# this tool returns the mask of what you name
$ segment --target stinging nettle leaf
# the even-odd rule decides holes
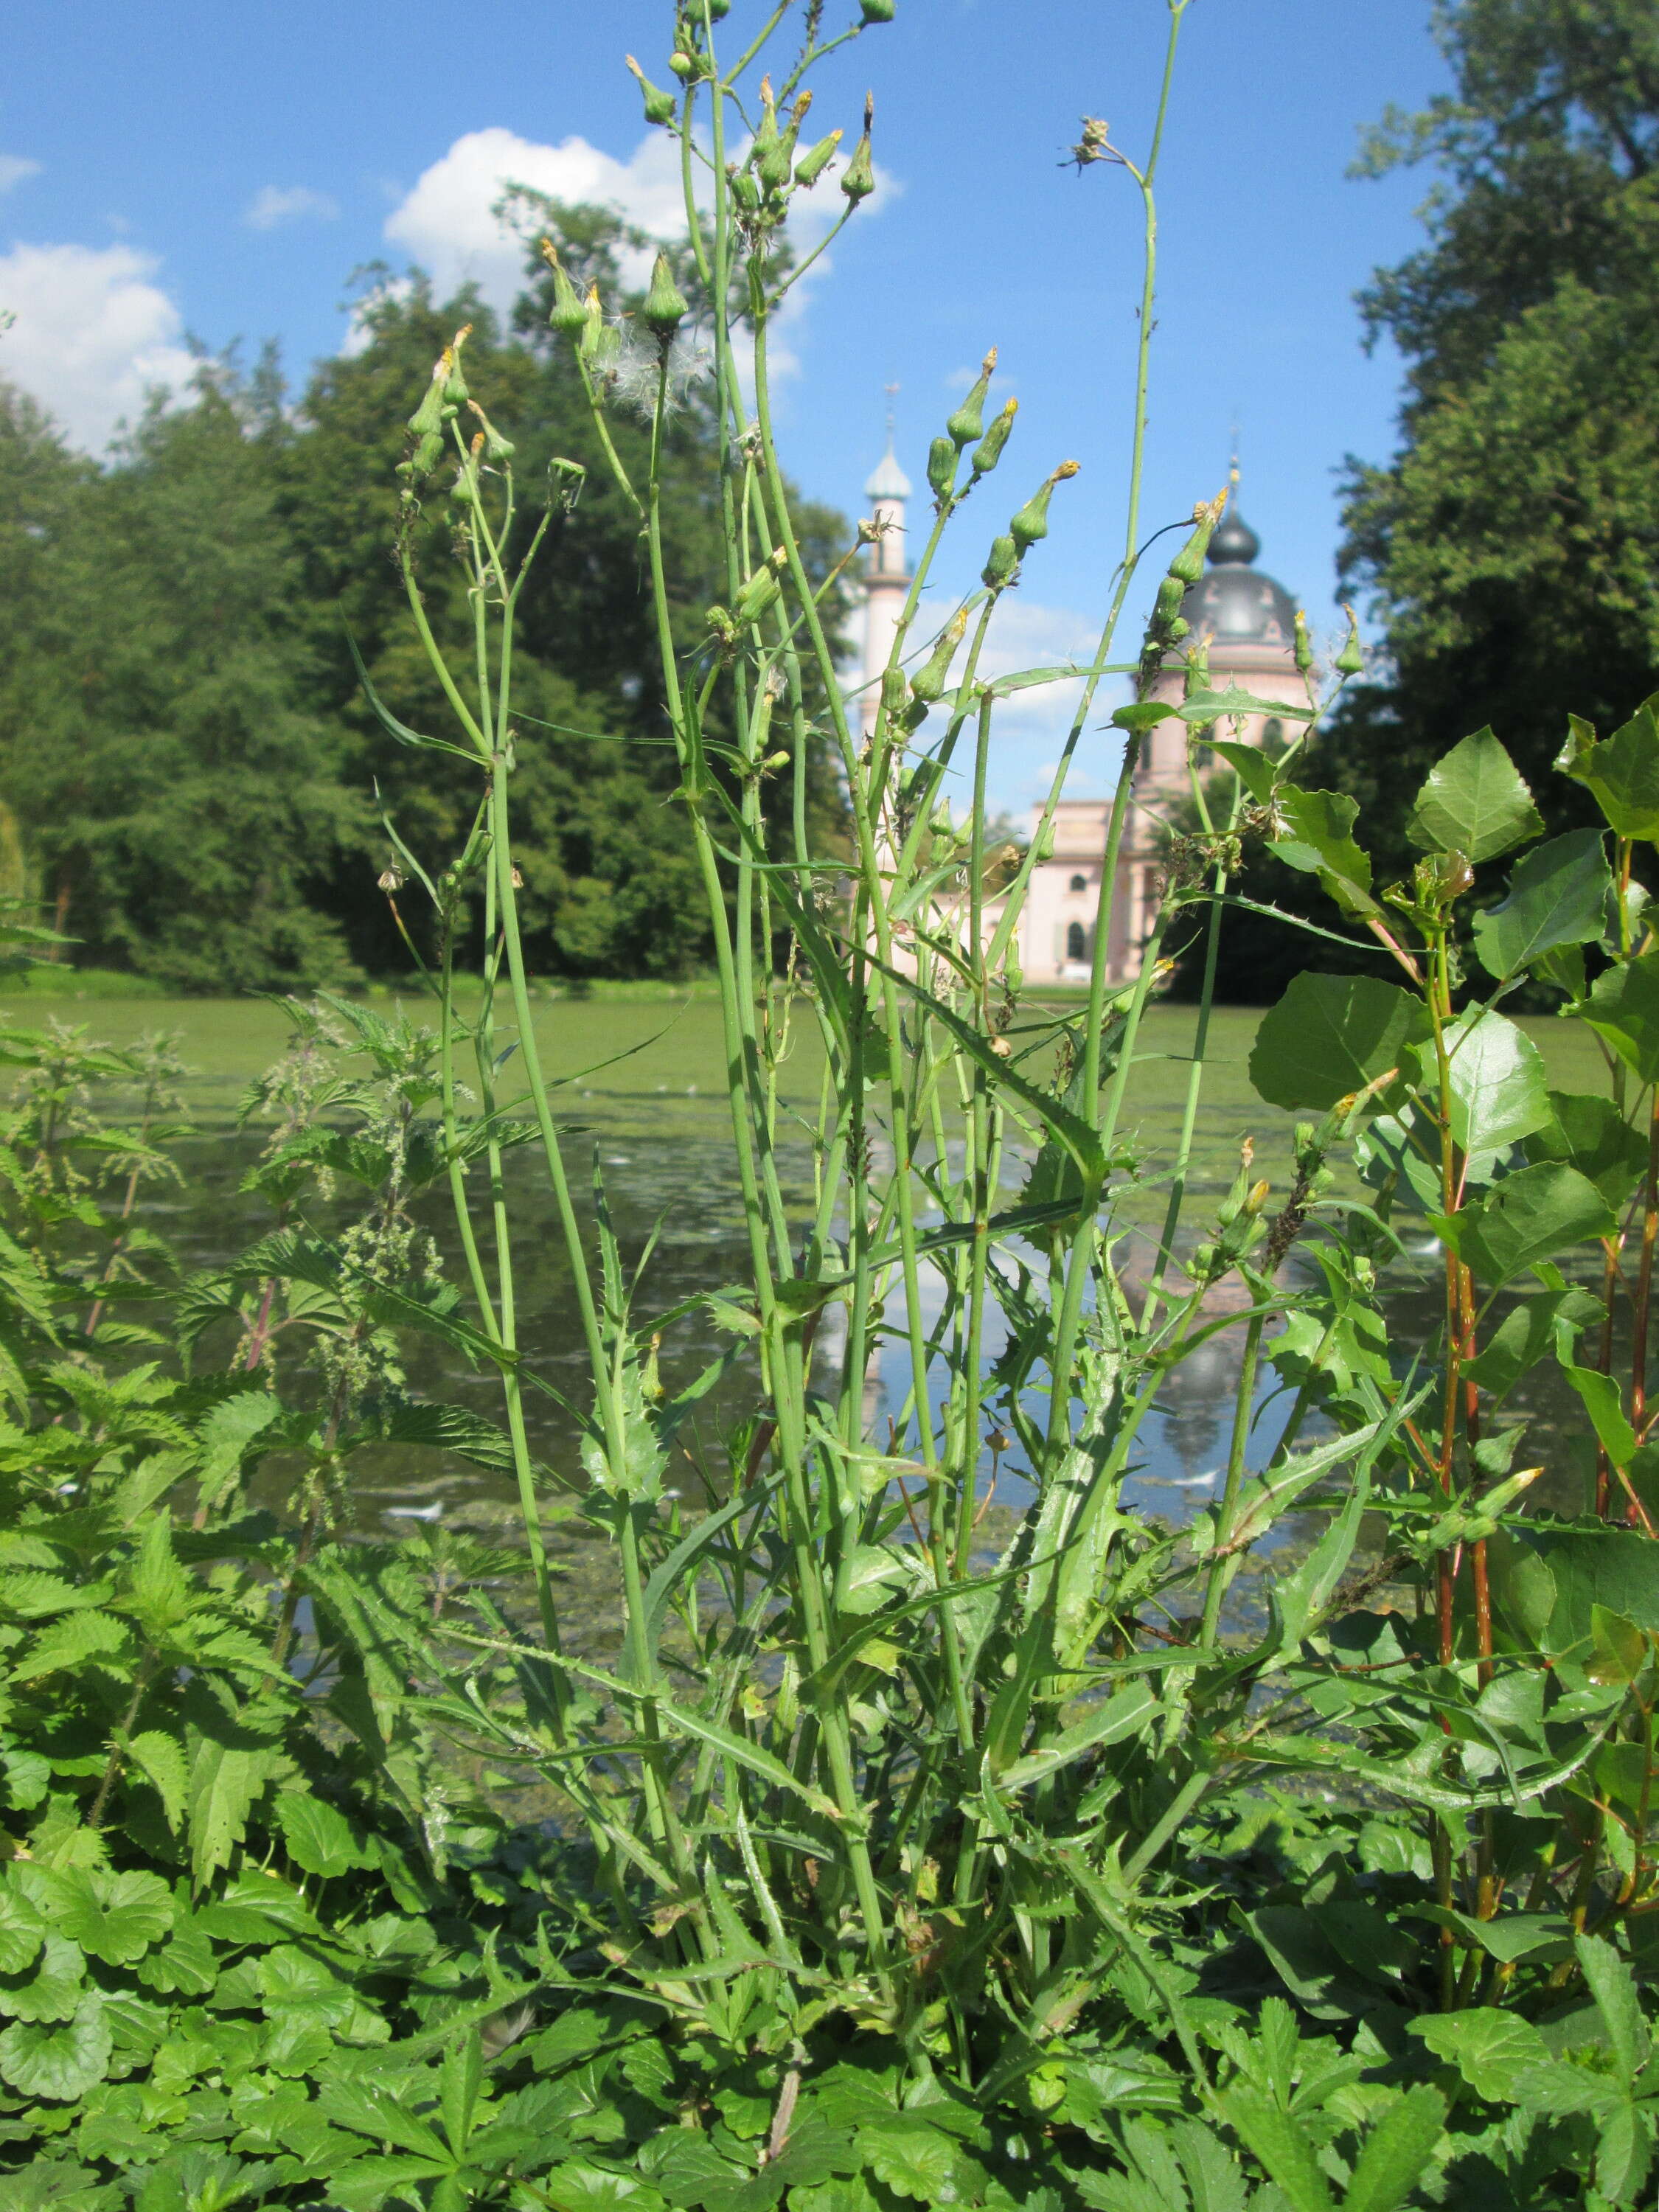
[[[1431,769],[1419,794],[1406,834],[1421,849],[1435,852],[1460,852],[1475,866],[1541,835],[1544,826],[1530,793],[1504,746],[1488,726],[1463,739]]]

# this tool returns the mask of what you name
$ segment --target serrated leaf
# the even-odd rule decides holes
[[[82,1997],[86,1977],[83,1954],[71,1939],[48,1929],[40,1952],[33,1966],[17,1974],[0,1975],[0,2012],[26,2021],[56,2021],[71,2018]]]
[[[1328,1109],[1399,1064],[1403,1051],[1430,1035],[1429,1018],[1419,1002],[1400,988],[1376,978],[1306,974],[1297,976],[1258,1028],[1249,1061],[1249,1079],[1261,1097],[1275,1106]]]
[[[1548,1161],[1508,1176],[1455,1215],[1433,1217],[1433,1226],[1487,1286],[1500,1287],[1544,1260],[1549,1260],[1588,1240],[1610,1235],[1617,1220],[1595,1187],[1570,1166]]]
[[[73,1869],[46,1876],[51,1913],[56,1926],[88,1954],[112,1965],[131,1964],[159,1942],[173,1924],[175,1906],[167,1884],[155,1875],[138,1870],[112,1873],[102,1869]]]
[[[372,1857],[348,1820],[336,1808],[313,1795],[289,1791],[277,1796],[275,1809],[289,1859],[305,1872],[325,1879],[373,1864]]]
[[[1418,2184],[1428,2170],[1442,2134],[1447,2112],[1446,2101],[1432,2088],[1420,2085],[1407,2091],[1382,2113],[1365,2138],[1343,2201],[1343,2212],[1396,2212],[1413,2198]]]
[[[245,1838],[249,1812],[265,1786],[276,1762],[269,1744],[228,1726],[224,1735],[203,1735],[195,1745],[189,1773],[186,1812],[193,1880],[198,1889],[220,1869],[228,1864],[234,1850]]]
[[[1316,2160],[1305,2124],[1260,2093],[1237,2085],[1217,2100],[1224,2117],[1262,2166],[1295,2212],[1335,2212],[1329,2187]]]
[[[1659,1081],[1659,948],[1637,959],[1611,967],[1597,978],[1583,1008],[1584,1019],[1636,1073],[1644,1085]]]
[[[1632,1970],[1610,1943],[1600,1937],[1579,1935],[1575,1946],[1581,1972],[1605,2024],[1614,2057],[1627,2086],[1632,2085],[1647,2063],[1651,2044]]]
[[[1547,2047],[1535,2027],[1516,2014],[1491,2008],[1472,2008],[1456,2013],[1419,2018],[1410,2028],[1438,2057],[1455,2065],[1477,2095],[1496,2101],[1508,2098],[1522,2069],[1547,2058]]]
[[[21,1975],[40,1954],[45,1936],[45,1925],[37,1909],[27,1898],[10,1887],[0,1888],[0,1975]]]
[[[1595,943],[1605,927],[1605,904],[1611,885],[1602,832],[1580,829],[1547,841],[1523,856],[1515,866],[1504,902],[1474,915],[1473,933],[1476,954],[1490,974],[1502,981],[1516,976],[1560,948]]]
[[[84,1666],[93,1660],[112,1661],[130,1653],[131,1640],[126,1624],[112,1613],[88,1610],[64,1616],[33,1640],[11,1671],[11,1680],[21,1682],[39,1680],[48,1675]]]
[[[162,1729],[141,1731],[130,1739],[125,1749],[130,1764],[152,1785],[160,1798],[169,1828],[176,1833],[184,1815],[188,1791],[188,1772],[184,1751],[177,1738]]]
[[[1358,813],[1358,802],[1346,795],[1321,791],[1305,791],[1288,784],[1279,788],[1274,798],[1275,820],[1271,839],[1276,856],[1300,872],[1316,875],[1330,897],[1348,914],[1362,916],[1378,911],[1371,893],[1372,870],[1370,858],[1355,842],[1352,833]]]
[[[1473,865],[1480,864],[1541,834],[1544,826],[1529,791],[1506,750],[1489,727],[1460,741],[1431,771],[1418,796],[1406,833],[1419,848],[1437,852],[1461,852]]]
[[[88,1992],[68,2020],[52,2022],[15,2021],[0,2037],[0,2076],[22,2094],[57,2102],[72,2102],[83,2097],[106,2076],[113,2042],[100,1996]]]

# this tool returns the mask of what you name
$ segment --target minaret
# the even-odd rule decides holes
[[[890,655],[895,631],[911,583],[905,539],[905,505],[913,488],[897,463],[894,449],[894,415],[891,403],[898,386],[889,385],[885,453],[865,486],[873,520],[883,529],[870,550],[865,580],[865,624],[859,705],[861,726],[866,739],[873,730],[878,711],[880,681]]]

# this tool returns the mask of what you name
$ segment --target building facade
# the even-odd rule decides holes
[[[1261,544],[1234,504],[1211,538],[1206,574],[1187,592],[1182,608],[1193,639],[1208,638],[1211,681],[1218,690],[1235,685],[1265,702],[1306,707],[1306,686],[1294,660],[1295,605],[1281,584],[1255,566]],[[1081,984],[1090,975],[1111,809],[1107,799],[1061,799],[1054,811],[1052,851],[1033,869],[1018,934],[1018,962],[1028,984]],[[1120,850],[1107,968],[1114,983],[1133,977],[1158,906],[1164,830],[1188,796],[1186,724],[1173,717],[1146,732],[1134,775],[1131,811]],[[872,514],[882,526],[866,568],[863,651],[857,698],[863,730],[874,728],[881,678],[911,578],[905,545],[905,509],[912,489],[894,456],[890,424],[887,451],[865,488]],[[1266,711],[1242,718],[1227,735],[1255,744],[1275,743],[1285,732],[1280,719]],[[1159,678],[1153,696],[1179,699],[1183,672],[1172,664]],[[1000,907],[993,907],[986,918],[994,927]]]

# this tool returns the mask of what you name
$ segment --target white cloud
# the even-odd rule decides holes
[[[40,162],[29,158],[9,155],[0,155],[0,194],[3,194],[33,175],[40,173],[41,166]]]
[[[612,205],[631,223],[654,235],[676,235],[684,231],[684,204],[676,144],[665,132],[649,134],[626,162],[604,153],[578,136],[551,144],[532,142],[503,127],[493,126],[465,134],[426,170],[386,222],[385,237],[428,270],[441,295],[467,281],[476,283],[490,306],[505,310],[522,287],[526,258],[524,240],[491,211],[508,184],[522,184],[565,203]],[[623,264],[629,282],[641,282],[646,270]]]
[[[325,221],[338,219],[339,206],[329,195],[304,185],[284,187],[266,185],[256,194],[242,218],[248,226],[265,232],[294,222],[308,218]]]
[[[491,212],[507,185],[522,184],[565,204],[611,206],[631,225],[653,237],[679,237],[685,230],[683,184],[677,142],[664,131],[649,132],[624,161],[574,136],[554,144],[530,141],[500,125],[465,134],[425,171],[386,221],[384,236],[430,273],[440,295],[466,282],[476,283],[487,302],[500,312],[508,308],[525,282],[526,249],[522,235]],[[845,207],[836,184],[844,163],[839,158],[829,166],[812,192],[797,198],[793,229],[798,253],[804,256],[819,244]],[[829,273],[832,263],[826,253],[786,299],[769,354],[774,375],[788,374],[799,365],[787,335],[804,313],[811,285]],[[889,172],[877,167],[874,190],[858,211],[862,222],[890,203],[902,188]],[[624,283],[638,287],[648,275],[648,255],[624,252],[619,257]]]
[[[120,417],[136,417],[155,386],[176,392],[188,384],[197,364],[183,340],[184,323],[176,303],[152,279],[158,265],[155,258],[121,244],[96,250],[77,245],[18,246],[0,256],[0,308],[15,318],[0,342],[0,373],[46,407],[74,443],[97,449],[106,442]]]

